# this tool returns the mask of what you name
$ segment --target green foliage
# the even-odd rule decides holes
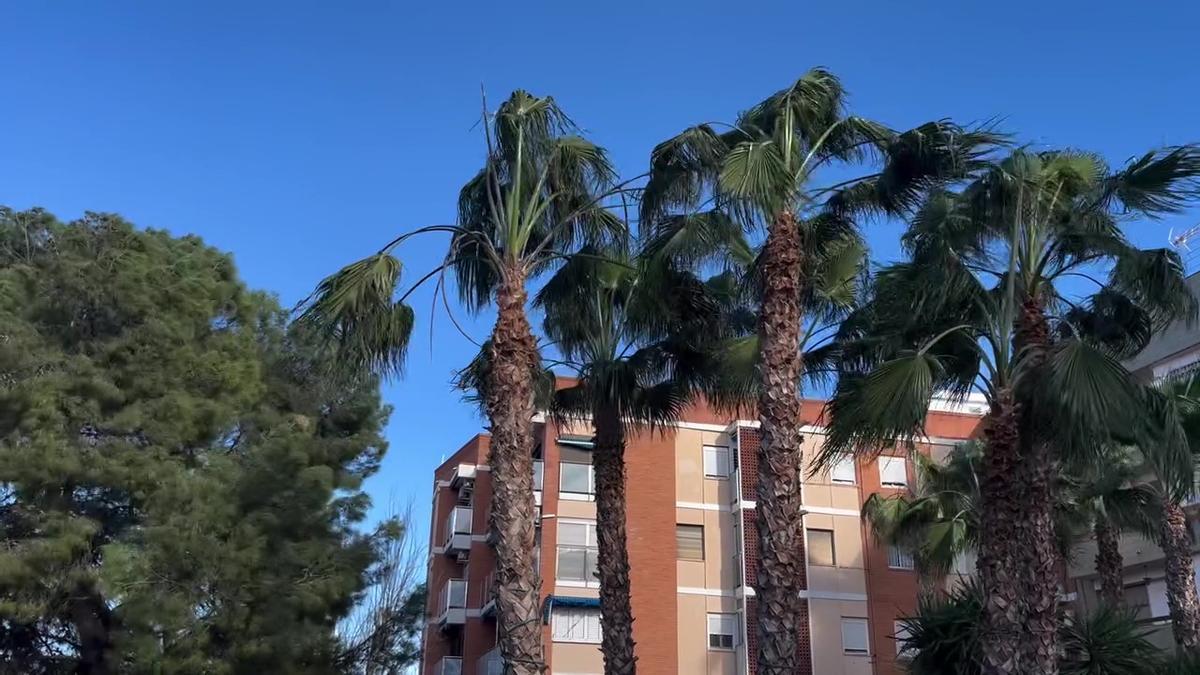
[[[927,596],[920,600],[916,615],[901,620],[905,635],[900,638],[908,655],[907,671],[913,675],[976,675],[981,672],[980,630],[983,608],[983,592],[976,582],[968,582],[957,586],[944,596]],[[1062,617],[1059,629],[1062,648],[1059,671],[1066,675],[1149,675],[1160,672],[1164,665],[1162,654],[1147,638],[1147,631],[1138,626],[1132,612],[1102,607],[1090,615],[1076,618]],[[1180,664],[1180,672],[1195,673]]]
[[[1133,610],[1102,607],[1086,617],[1065,621],[1061,630],[1064,655],[1061,664],[1061,675],[1149,675],[1159,672],[1162,656],[1158,648],[1147,640],[1150,631],[1138,626]]]
[[[342,648],[332,629],[364,593],[387,533],[361,534],[356,529],[368,505],[360,484],[376,470],[386,446],[380,434],[387,415],[374,378],[327,379],[329,357],[318,341],[286,325],[286,315],[270,297],[245,290],[229,257],[195,239],[136,229],[115,216],[92,214],[67,225],[40,211],[2,211],[0,215],[0,494],[0,656],[27,664],[28,672],[51,672],[79,664],[96,672],[152,673],[330,672]]]

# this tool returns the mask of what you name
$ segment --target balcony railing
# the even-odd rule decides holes
[[[533,486],[535,506],[540,507],[542,504],[542,498],[544,471],[544,461],[535,459],[533,467]]]
[[[469,550],[472,527],[473,512],[471,507],[456,506],[448,515],[444,526],[445,538],[445,544],[447,552],[455,550]]]
[[[434,671],[435,675],[462,675],[463,671],[462,662],[462,658],[454,656],[446,656],[439,661]]]
[[[446,581],[439,595],[438,604],[438,622],[442,624],[463,624],[466,618],[467,583],[466,579],[451,579]]]
[[[481,616],[488,616],[494,608],[496,576],[496,572],[492,570],[484,579],[483,583],[474,585],[473,590],[473,594],[476,598],[476,606],[481,608]]]
[[[476,675],[503,675],[503,661],[500,655],[499,649],[495,648],[480,658],[478,662]]]

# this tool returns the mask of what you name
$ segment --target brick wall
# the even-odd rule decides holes
[[[673,432],[661,433],[636,434],[627,444],[627,529],[631,571],[631,601],[634,618],[634,638],[639,671],[646,673],[676,673],[678,669],[677,583],[675,519],[676,488],[675,483],[675,441]]]

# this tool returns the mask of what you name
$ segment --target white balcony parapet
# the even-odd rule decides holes
[[[467,581],[463,579],[449,579],[445,584],[440,592],[437,607],[438,611],[437,620],[440,625],[460,625],[465,623],[466,619],[467,589]]]
[[[444,548],[446,553],[454,553],[460,551],[466,551],[470,550],[473,514],[472,507],[456,506],[451,510],[446,519],[444,531]]]
[[[459,487],[463,482],[472,481],[476,478],[477,468],[476,464],[460,463],[455,468],[450,479],[450,485],[455,488]]]
[[[435,669],[435,675],[462,675],[463,671],[462,658],[455,656],[444,656],[438,663]]]

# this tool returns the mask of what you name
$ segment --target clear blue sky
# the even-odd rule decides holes
[[[321,277],[412,226],[452,221],[457,188],[480,166],[484,144],[476,128],[482,83],[496,102],[516,86],[553,95],[630,176],[644,170],[651,146],[690,123],[727,118],[816,65],[831,67],[849,85],[853,111],[900,128],[941,116],[969,122],[998,117],[1025,142],[1096,149],[1116,164],[1152,146],[1200,140],[1200,71],[1193,46],[1200,13],[1195,3],[995,2],[652,2],[268,2],[63,2],[7,3],[0,13],[5,35],[0,41],[0,203],[20,208],[42,205],[67,220],[89,210],[118,212],[140,225],[196,234],[234,255],[248,284],[276,292],[288,305],[302,298]],[[441,317],[429,343],[428,294],[417,298],[420,322],[407,380],[386,388],[394,409],[386,467],[369,485],[378,500],[414,498],[424,526],[433,467],[479,428],[481,419],[447,387],[451,375],[474,351]],[[430,238],[402,251],[414,277],[434,265],[444,241]],[[1191,214],[1131,232],[1139,244],[1164,246],[1168,230],[1197,222]],[[868,232],[877,260],[896,254],[896,227],[878,226]],[[485,317],[471,324],[476,335],[487,334]]]

